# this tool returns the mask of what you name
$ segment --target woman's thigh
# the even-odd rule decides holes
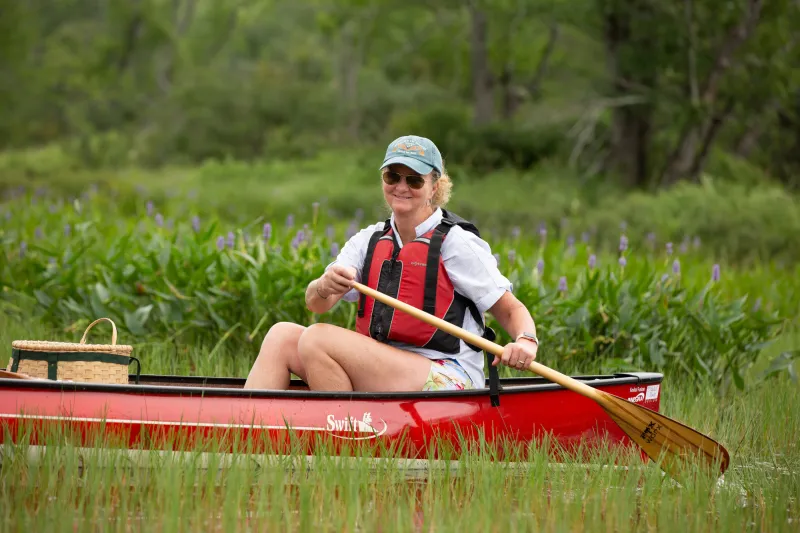
[[[355,391],[421,391],[426,382],[431,368],[430,360],[418,354],[389,346],[359,333],[330,324],[317,323],[309,326],[301,336],[298,348],[300,359],[307,361],[322,352],[336,361],[348,375]]]

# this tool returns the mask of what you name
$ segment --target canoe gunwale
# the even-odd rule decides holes
[[[142,382],[162,381],[173,385],[155,384],[108,384],[52,381],[46,380],[21,380],[0,378],[0,388],[27,389],[67,392],[107,392],[129,394],[217,397],[318,399],[381,400],[460,398],[479,396],[489,397],[488,379],[485,388],[459,391],[443,391],[373,392],[334,392],[299,390],[245,390],[241,388],[244,378],[229,378],[150,375],[143,375],[139,376]],[[584,376],[572,376],[592,387],[604,387],[618,385],[640,385],[662,383],[663,374],[650,372],[629,372],[610,375]],[[525,393],[533,393],[567,389],[540,377],[501,378],[499,394],[503,396]],[[303,385],[301,380],[293,380],[291,385]],[[223,385],[239,383],[239,387],[227,387]],[[174,385],[175,383],[188,383],[189,385]],[[203,386],[204,382],[213,386]]]

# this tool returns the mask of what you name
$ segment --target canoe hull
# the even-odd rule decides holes
[[[253,393],[204,381],[205,386],[167,386],[158,384],[125,386],[0,380],[0,438],[7,441],[44,445],[55,438],[82,446],[116,446],[134,449],[241,451],[256,453],[340,453],[357,448],[376,456],[388,455],[412,458],[449,458],[471,446],[490,446],[499,458],[516,448],[536,443],[569,452],[591,452],[599,447],[632,445],[631,441],[595,402],[538,378],[504,381],[499,406],[493,407],[487,392],[379,394],[357,393],[321,393],[296,390]],[[662,375],[641,373],[586,379],[592,386],[657,411],[660,405]]]

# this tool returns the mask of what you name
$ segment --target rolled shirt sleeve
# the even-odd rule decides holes
[[[473,301],[481,313],[485,312],[495,304],[506,291],[513,291],[512,283],[499,271],[496,259],[492,254],[489,244],[479,237],[457,226],[451,229],[442,245],[442,257],[446,269],[456,291]]]

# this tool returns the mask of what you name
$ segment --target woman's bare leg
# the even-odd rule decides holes
[[[306,372],[305,380],[312,390],[401,391],[421,391],[426,381],[431,367],[430,360],[420,355],[389,346],[359,333],[329,324],[319,323],[308,326],[301,336],[298,345],[298,353]]]
[[[259,354],[251,369],[245,384],[244,389],[288,389],[290,382],[290,371],[305,380],[306,373],[305,368],[298,354],[298,341],[306,328],[297,324],[286,322],[281,322],[273,325],[264,337]]]

